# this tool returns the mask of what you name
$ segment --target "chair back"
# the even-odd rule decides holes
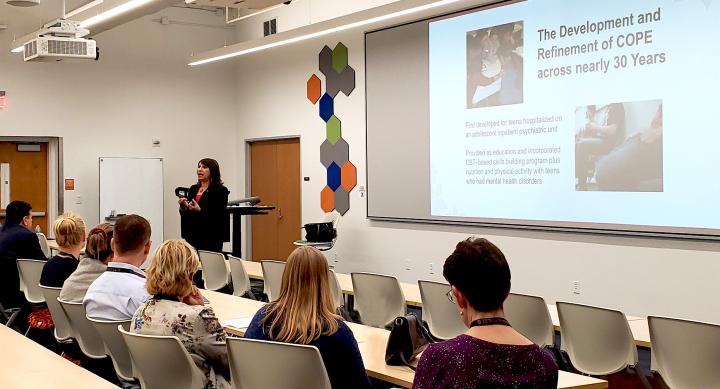
[[[34,304],[39,304],[45,302],[45,299],[42,291],[39,286],[42,270],[46,262],[46,261],[31,259],[17,259],[16,261],[21,282],[24,288],[20,287],[25,296],[26,300]]]
[[[47,238],[44,233],[39,232],[35,234],[37,234],[41,249],[46,258],[50,258],[51,256],[51,252],[50,248],[48,244]]]
[[[434,337],[445,340],[453,338],[467,331],[467,328],[461,320],[458,307],[447,298],[447,293],[451,288],[450,284],[430,281],[419,280],[418,283],[423,307],[422,318],[427,322],[430,332]]]
[[[59,302],[66,314],[72,330],[73,336],[76,340],[81,350],[87,357],[95,359],[101,359],[106,357],[105,346],[100,335],[90,321],[87,319],[85,309],[82,303],[76,302],[63,301],[58,298]]]
[[[625,315],[621,311],[566,302],[557,302],[557,308],[560,322],[562,341],[562,347],[569,355],[572,365],[582,373],[593,375],[609,375],[620,371],[630,366],[635,366],[638,361],[637,350]]]
[[[267,389],[304,388],[322,389],[331,389],[331,385],[322,359],[318,349],[314,346],[265,341],[241,338],[227,338],[227,343],[232,385],[234,389],[260,388]]]
[[[504,303],[503,307],[506,319],[509,321],[513,328],[533,342],[542,347],[554,345],[554,328],[550,314],[545,300],[541,297],[514,293],[510,293]]]
[[[132,361],[126,343],[118,329],[120,325],[124,330],[129,330],[130,324],[130,320],[118,321],[110,321],[87,318],[92,324],[100,336],[104,344],[106,354],[110,356],[117,375],[125,381],[130,381],[134,380],[133,368]]]
[[[241,297],[245,295],[251,288],[251,285],[249,277],[245,269],[241,258],[229,255],[228,260],[230,267],[230,271],[233,287],[233,295]]]
[[[205,284],[205,288],[211,290],[218,290],[227,286],[230,278],[230,273],[226,264],[224,255],[221,253],[202,250],[198,250],[200,261],[202,265],[202,273]]]
[[[140,382],[143,389],[164,389],[168,388],[187,389],[196,389],[204,387],[204,374],[195,364],[187,351],[177,337],[171,336],[162,336],[142,335],[129,332],[118,326],[118,330],[124,339],[132,359],[135,369],[135,373]]]
[[[351,273],[355,304],[355,308],[359,312],[361,321],[364,324],[375,327],[383,328],[392,322],[396,317],[405,315],[406,311],[405,297],[396,278],[391,276],[369,273]]]
[[[687,320],[662,317],[650,316],[648,320],[652,348],[651,369],[659,373],[667,385],[672,388],[720,388],[720,325]]]
[[[273,301],[279,297],[281,286],[282,276],[285,266],[285,262],[269,260],[263,260],[261,263],[263,273],[264,285],[264,293],[268,296],[268,300]]]
[[[331,268],[329,271],[329,281],[333,298],[334,304],[336,309],[344,306],[345,304],[343,293],[338,279],[336,273]]]
[[[73,336],[71,327],[69,321],[65,312],[58,301],[61,289],[58,287],[50,287],[39,285],[40,290],[43,294],[44,298],[53,320],[54,326],[54,335],[57,341],[60,342],[68,340]]]

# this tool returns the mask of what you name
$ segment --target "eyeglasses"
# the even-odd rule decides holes
[[[446,294],[446,296],[450,302],[454,304],[455,302],[455,298],[453,294],[452,293],[452,289],[450,289]]]

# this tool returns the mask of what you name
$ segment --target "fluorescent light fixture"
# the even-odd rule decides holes
[[[442,0],[406,9],[367,19],[307,34],[270,43],[263,45],[221,55],[189,63],[189,66],[193,66],[205,64],[240,56],[268,49],[298,42],[327,35],[342,31],[348,30],[383,21],[447,5],[458,2],[463,0]]]
[[[132,10],[142,6],[154,0],[131,0],[116,7],[110,9],[97,15],[80,22],[80,26],[83,28],[89,28],[97,24],[112,18],[116,16]]]
[[[12,53],[19,53],[24,52],[24,44],[11,50]]]
[[[69,19],[74,16],[87,10],[98,5],[102,4],[104,0],[94,0],[65,14],[65,19]]]

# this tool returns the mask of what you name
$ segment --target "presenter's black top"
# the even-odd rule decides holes
[[[47,259],[43,253],[37,235],[20,224],[6,223],[0,229],[0,301],[5,308],[18,307],[24,299],[19,289],[19,276],[16,263],[16,259],[34,259],[45,260]]]
[[[227,206],[229,191],[226,187],[221,184],[211,184],[197,202],[201,209],[199,212],[182,209],[180,209],[181,219],[181,237],[198,250],[205,250],[219,252],[221,251],[223,242],[229,241],[229,217],[226,210]],[[196,199],[200,185],[196,184],[190,187],[189,194],[189,199]]]
[[[62,287],[66,279],[77,269],[79,262],[78,258],[76,258],[69,254],[64,253],[60,253],[46,262],[43,268],[40,279],[40,284],[44,286],[55,287]]]

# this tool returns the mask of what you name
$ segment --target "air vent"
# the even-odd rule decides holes
[[[50,40],[48,43],[48,54],[73,55],[85,55],[87,52],[87,43],[85,42],[72,41]]]
[[[275,18],[264,22],[263,25],[264,32],[264,36],[267,36],[272,35],[277,33],[277,18]]]
[[[37,42],[38,41],[34,40],[32,41],[27,43],[24,47],[24,55],[25,57],[29,57],[37,54]]]

